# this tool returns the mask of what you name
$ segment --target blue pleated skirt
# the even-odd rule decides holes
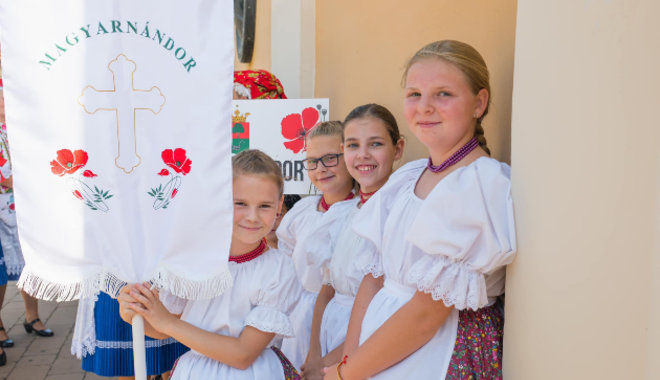
[[[132,341],[132,334],[131,325],[120,319],[119,312],[119,305],[117,301],[104,293],[100,293],[94,308],[96,343],[95,354],[84,356],[82,362],[82,370],[93,372],[100,376],[134,376]],[[190,349],[171,338],[163,340],[158,340],[146,337],[146,362],[148,375],[155,375],[167,372],[171,369],[176,359]]]
[[[1,243],[0,246],[0,286],[2,286],[7,284],[9,279],[8,280],[7,268],[4,259],[4,254],[2,250]]]

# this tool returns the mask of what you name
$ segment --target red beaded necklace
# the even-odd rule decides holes
[[[247,253],[237,256],[229,256],[229,261],[231,262],[242,263],[250,261],[258,257],[265,252],[267,248],[266,240],[264,237],[258,247],[251,251]]]
[[[365,193],[360,190],[360,194],[361,204],[367,203],[366,202],[377,190],[372,192],[366,193]]]
[[[321,207],[324,211],[328,211],[330,207],[330,206],[325,200],[324,196],[322,196],[320,203]],[[355,194],[351,192],[348,195],[344,200],[349,200],[354,198],[355,196]]]

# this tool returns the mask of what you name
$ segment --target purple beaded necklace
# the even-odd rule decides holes
[[[466,156],[479,145],[477,137],[473,137],[473,138],[446,160],[438,166],[433,165],[431,157],[429,157],[427,165],[428,170],[434,173],[438,173],[443,171],[450,167],[458,162]]]

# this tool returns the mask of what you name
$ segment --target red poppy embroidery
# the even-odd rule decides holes
[[[318,110],[312,107],[304,108],[300,114],[291,114],[284,117],[281,122],[282,136],[290,141],[284,142],[285,148],[297,153],[306,151],[306,137],[309,132],[319,121],[319,114]]]
[[[67,180],[73,187],[72,191],[73,196],[82,201],[88,207],[93,210],[99,210],[105,212],[110,211],[105,201],[113,197],[109,190],[104,190],[95,185],[92,187],[86,183],[87,178],[99,177],[93,171],[89,170],[73,175],[80,169],[86,165],[88,161],[88,154],[83,150],[76,150],[62,149],[57,151],[57,155],[56,159],[50,162],[52,174],[62,177],[66,174],[72,175]]]
[[[189,173],[191,168],[191,160],[187,158],[185,149],[178,148],[174,150],[170,149],[164,150],[161,155],[164,162],[167,165],[171,168],[177,173],[181,173],[185,175]]]
[[[190,173],[192,161],[187,157],[185,148],[177,148],[175,149],[166,149],[162,151],[161,156],[165,164],[173,170],[173,172],[169,171],[165,168],[156,174],[160,176],[170,176],[169,181],[164,184],[160,184],[156,187],[151,188],[148,195],[155,198],[153,209],[167,208],[174,197],[178,194],[182,181],[182,177]]]
[[[0,167],[5,165],[8,161],[8,160],[3,157],[0,157]]]
[[[78,150],[72,151],[68,149],[62,149],[57,152],[57,158],[50,162],[52,173],[61,176],[68,174],[72,174],[87,164],[88,156],[86,152],[82,150]]]

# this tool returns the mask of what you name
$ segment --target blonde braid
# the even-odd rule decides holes
[[[481,126],[481,121],[482,117],[478,119],[477,120],[475,127],[475,133],[474,135],[477,139],[481,148],[490,156],[491,154],[490,149],[488,148],[484,130],[482,124]]]

